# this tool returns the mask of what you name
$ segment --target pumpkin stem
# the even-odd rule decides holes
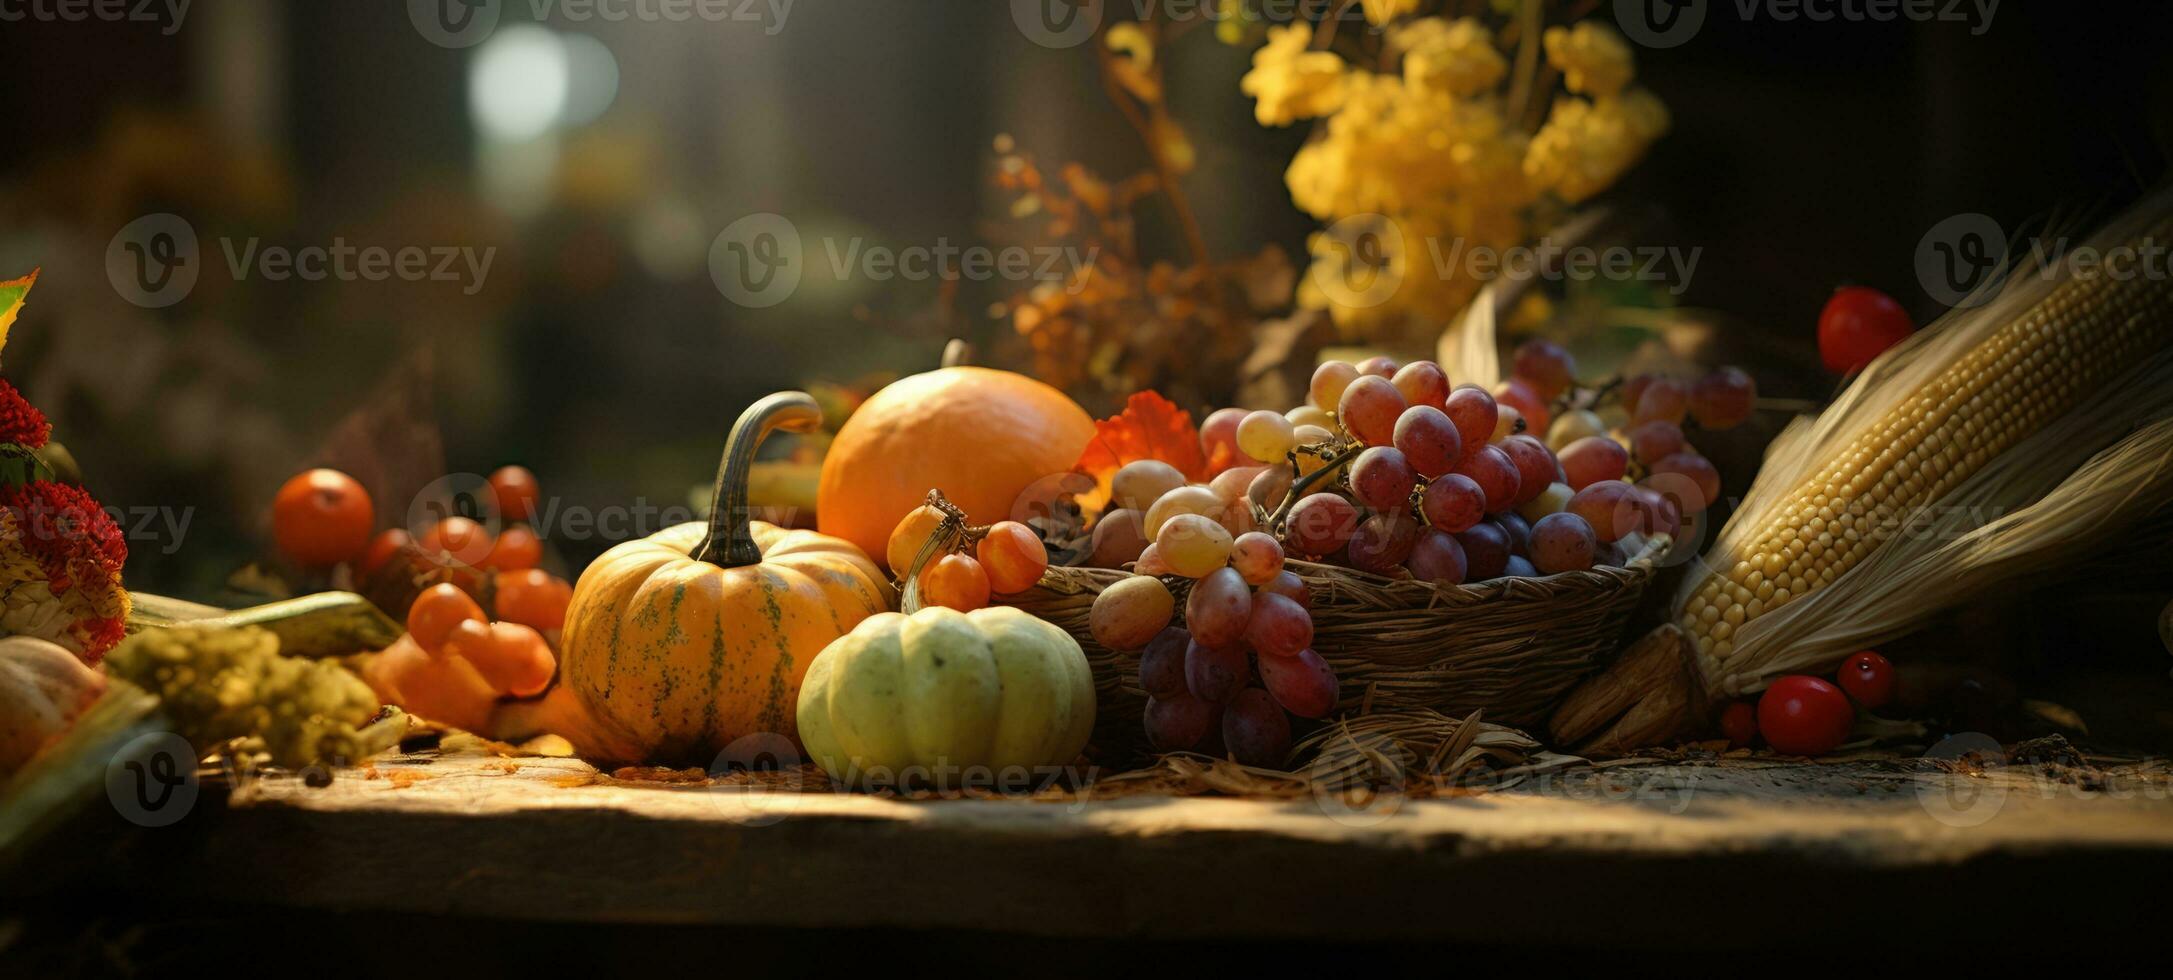
[[[947,368],[969,366],[973,364],[974,350],[970,343],[962,338],[952,338],[947,343],[942,356],[941,366]]]
[[[727,440],[716,477],[708,532],[700,547],[691,554],[694,559],[727,568],[755,565],[762,560],[762,552],[752,537],[749,525],[748,481],[757,449],[771,432],[780,429],[800,434],[817,430],[823,419],[821,408],[810,395],[796,390],[770,394],[748,407],[736,421]]]

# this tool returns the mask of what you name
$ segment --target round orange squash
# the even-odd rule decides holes
[[[883,559],[889,535],[905,515],[923,503],[930,489],[939,489],[978,525],[1010,518],[1019,495],[1041,478],[1069,472],[1096,433],[1094,422],[1085,410],[1052,386],[1018,374],[979,367],[947,367],[895,381],[865,401],[840,429],[824,460],[817,497],[819,528]]]
[[[711,520],[683,524],[610,549],[582,572],[565,615],[559,675],[601,731],[591,743],[622,746],[636,758],[611,760],[708,764],[738,738],[768,733],[795,738],[797,689],[815,655],[868,616],[889,609],[892,590],[865,552],[844,540],[807,530],[790,530],[748,519],[747,478],[758,444],[772,430],[811,431],[822,421],[819,407],[806,393],[784,391],[749,407],[732,429],[716,483]]]

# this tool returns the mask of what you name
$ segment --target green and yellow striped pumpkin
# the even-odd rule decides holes
[[[783,392],[754,403],[734,425],[717,478],[711,520],[679,525],[610,549],[580,575],[565,618],[560,674],[607,737],[596,741],[640,749],[640,758],[615,761],[711,763],[724,748],[743,736],[770,733],[796,738],[795,706],[801,682],[815,655],[866,617],[889,609],[891,588],[864,552],[843,540],[807,530],[790,530],[748,519],[747,477],[757,446],[772,430],[809,431],[821,422],[820,407],[803,392]]]

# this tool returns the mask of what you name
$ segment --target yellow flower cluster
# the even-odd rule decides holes
[[[1265,126],[1321,117],[1317,135],[1294,156],[1284,177],[1295,205],[1329,226],[1308,241],[1313,264],[1297,289],[1300,307],[1329,310],[1338,326],[1356,340],[1420,339],[1454,320],[1481,286],[1462,258],[1528,244],[1536,212],[1550,199],[1576,204],[1610,185],[1667,129],[1667,113],[1655,96],[1629,86],[1633,71],[1629,47],[1609,29],[1587,22],[1541,35],[1547,63],[1562,74],[1570,95],[1557,100],[1535,134],[1509,104],[1511,63],[1486,25],[1474,18],[1409,17],[1412,2],[1365,0],[1366,19],[1384,29],[1392,71],[1362,70],[1329,51],[1312,50],[1312,27],[1303,23],[1272,30],[1240,87],[1256,99],[1256,116]]]
[[[1241,91],[1256,98],[1256,119],[1263,126],[1280,126],[1334,112],[1343,101],[1344,62],[1332,52],[1310,50],[1312,33],[1309,25],[1302,24],[1269,30],[1267,43],[1253,55],[1253,68],[1240,80]]]
[[[1403,53],[1403,78],[1414,89],[1442,92],[1454,96],[1470,96],[1497,86],[1506,72],[1507,60],[1495,47],[1490,33],[1477,21],[1467,18],[1452,21],[1430,16],[1403,25],[1392,34],[1392,40]]]
[[[1531,180],[1550,187],[1566,202],[1578,203],[1605,189],[1627,170],[1668,127],[1668,114],[1662,102],[1644,90],[1630,90],[1620,94],[1588,100],[1568,97],[1556,101],[1546,125],[1533,138],[1524,168]]]
[[[1543,33],[1543,44],[1549,63],[1563,73],[1565,86],[1572,92],[1598,97],[1613,96],[1620,92],[1632,79],[1633,69],[1630,51],[1623,39],[1612,31],[1589,21],[1567,28],[1554,26]]]

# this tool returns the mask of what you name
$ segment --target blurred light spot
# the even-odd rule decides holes
[[[568,107],[571,66],[567,44],[550,30],[525,23],[501,30],[479,47],[470,68],[469,85],[470,105],[478,129],[489,138],[513,142],[529,140],[546,133]]]
[[[700,215],[690,202],[675,196],[663,196],[650,199],[635,216],[632,231],[632,247],[639,262],[652,277],[660,281],[672,282],[688,280],[702,273],[706,265],[709,242]]]
[[[618,93],[620,76],[618,63],[608,47],[594,37],[583,34],[566,34],[558,36],[564,46],[569,72],[569,87],[567,97],[558,118],[560,125],[570,128],[594,121],[610,108]]]
[[[477,173],[483,199],[501,212],[515,218],[535,217],[548,206],[555,190],[560,158],[560,148],[556,136],[545,135],[521,142],[486,141],[478,148]]]

